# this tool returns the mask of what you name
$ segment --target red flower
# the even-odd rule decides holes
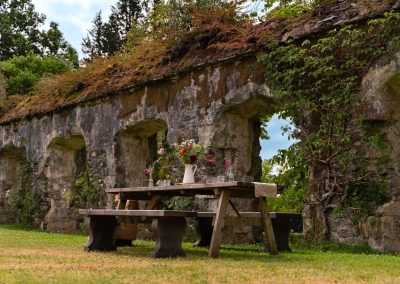
[[[196,162],[197,158],[197,156],[195,155],[191,155],[190,158],[190,160],[192,164]]]
[[[183,156],[186,152],[187,149],[184,147],[179,150],[179,155]]]
[[[146,169],[148,168],[144,169],[144,174],[148,175],[153,173],[153,169]]]

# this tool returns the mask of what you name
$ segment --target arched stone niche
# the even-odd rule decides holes
[[[246,93],[247,99],[227,103],[221,110],[208,133],[208,137],[204,138],[203,132],[203,140],[208,141],[213,150],[217,164],[215,167],[215,172],[209,173],[211,176],[224,175],[225,169],[223,164],[224,158],[229,159],[233,164],[235,180],[251,182],[260,180],[262,172],[262,161],[260,155],[261,148],[260,144],[261,124],[261,117],[276,112],[276,104],[268,97],[251,93]],[[223,241],[229,243],[246,243],[251,242],[262,237],[258,231],[254,231],[251,226],[245,227],[234,227],[226,226],[224,228]],[[195,205],[198,210],[215,211],[217,206],[217,200],[206,197],[198,197],[195,201]],[[232,202],[239,211],[251,211],[259,205],[250,200],[237,199]],[[230,214],[234,214],[233,209],[229,207]],[[209,178],[204,175],[203,179]]]
[[[10,190],[14,189],[19,186],[20,177],[19,176],[19,170],[21,163],[25,157],[25,149],[23,148],[16,147],[12,145],[6,145],[0,152],[0,223],[5,224],[14,223],[16,220],[16,215],[13,209],[9,205],[9,194]]]
[[[272,101],[265,98],[255,96],[243,102],[228,104],[223,108],[216,122],[211,138],[211,146],[215,149],[217,161],[223,161],[224,158],[230,159],[233,163],[233,167],[236,180],[241,180],[250,182],[255,181],[259,181],[261,177],[261,159],[260,154],[261,148],[260,144],[261,126],[261,117],[276,112],[276,106]],[[224,167],[219,166],[219,171],[225,171]]]
[[[87,171],[86,160],[86,144],[82,135],[72,135],[68,137],[57,137],[52,140],[47,148],[45,163],[44,174],[47,180],[47,200],[50,208],[45,217],[42,227],[48,231],[57,232],[64,232],[68,233],[76,231],[78,226],[76,208],[74,208],[72,201],[73,196],[78,193],[74,184],[80,173]]]
[[[156,160],[157,156],[157,135],[163,135],[164,137],[167,130],[167,125],[165,121],[161,120],[147,120],[128,127],[118,133],[115,138],[115,159],[116,165],[115,172],[115,187],[124,187],[143,186],[147,185],[148,179],[144,173],[144,169],[152,162]]]
[[[373,168],[375,173],[387,182],[388,190],[388,202],[379,207],[376,212],[372,212],[365,222],[361,224],[362,234],[373,248],[379,250],[396,252],[400,251],[400,152],[400,145],[399,141],[400,133],[400,54],[398,54],[387,64],[381,64],[376,68],[371,70],[364,78],[362,88],[362,94],[367,106],[365,115],[364,122],[379,126],[380,133],[384,136],[387,141],[388,147],[383,149],[378,149],[368,145],[367,157],[369,160],[369,166]]]

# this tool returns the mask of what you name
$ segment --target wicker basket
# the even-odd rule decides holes
[[[137,235],[138,228],[138,224],[128,223],[120,223],[117,228],[115,236],[117,240],[135,240]],[[134,200],[127,200],[125,207],[126,210],[133,209],[137,209],[138,207],[138,201]]]
[[[116,239],[121,240],[135,240],[137,235],[137,224],[121,223],[120,223],[117,228],[116,231],[116,236],[115,234]]]

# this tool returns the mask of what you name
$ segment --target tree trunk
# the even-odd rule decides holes
[[[304,209],[303,214],[304,226],[303,224],[304,237],[306,242],[328,240],[330,233],[328,219],[326,213],[326,209],[323,203],[321,203],[321,185],[323,188],[323,182],[324,172],[323,165],[315,164],[309,168],[309,180],[308,197]]]

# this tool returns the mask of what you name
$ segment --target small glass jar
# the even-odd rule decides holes
[[[233,169],[232,165],[229,169],[228,180],[229,182],[233,182],[234,180],[234,176]]]
[[[151,187],[155,186],[154,185],[154,182],[152,176],[152,174],[149,174],[148,186]]]

